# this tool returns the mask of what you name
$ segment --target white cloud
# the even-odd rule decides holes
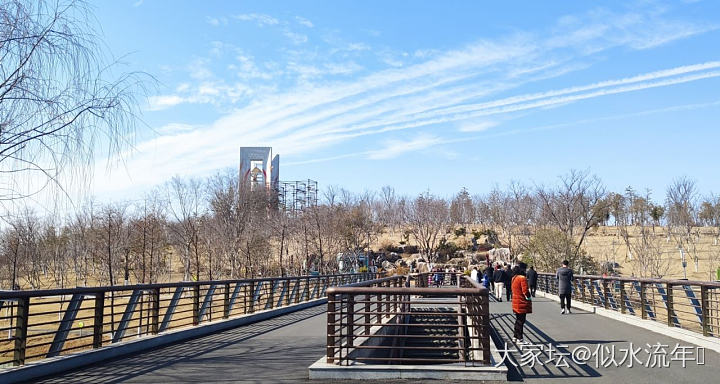
[[[188,124],[176,123],[170,123],[157,129],[157,133],[164,135],[182,133],[189,132],[200,128],[193,125]]]
[[[498,123],[491,121],[467,121],[461,123],[457,129],[461,132],[476,132],[485,131],[489,129],[498,125]]]
[[[295,16],[297,17],[295,18],[298,23],[299,24],[309,28],[313,28],[314,26],[314,24],[309,20],[305,18],[299,16]]]
[[[370,159],[377,160],[392,159],[408,153],[426,149],[439,144],[443,143],[444,140],[435,136],[427,134],[419,134],[419,135],[409,140],[389,140],[385,142],[383,148],[367,152],[367,157]]]
[[[276,25],[280,23],[279,20],[269,15],[264,14],[252,13],[247,14],[242,14],[234,15],[233,17],[238,20],[245,21],[250,21],[254,22],[261,27],[269,25]]]
[[[283,70],[302,80],[299,85],[279,91],[260,92],[256,83],[230,83],[215,79],[206,61],[196,60],[190,68],[191,85],[178,87],[175,95],[163,95],[151,99],[151,103],[157,110],[185,103],[243,102],[221,118],[191,130],[167,129],[154,139],[139,144],[137,154],[127,164],[137,183],[153,183],[176,174],[203,174],[215,169],[236,164],[238,146],[269,145],[284,156],[303,155],[363,136],[374,135],[382,136],[390,132],[430,127],[439,131],[448,124],[463,133],[487,130],[497,121],[521,112],[556,107],[593,98],[702,80],[720,76],[720,62],[694,64],[583,85],[501,97],[526,84],[557,77],[590,65],[592,55],[620,46],[630,49],[641,49],[708,30],[683,28],[684,23],[668,21],[650,26],[648,19],[629,17],[602,27],[583,22],[583,17],[569,18],[558,22],[557,31],[547,35],[517,34],[493,41],[481,40],[458,49],[415,54],[406,65],[374,72],[362,77],[341,81],[331,77],[357,73],[364,68],[352,60],[328,60],[311,63],[291,60]],[[451,141],[429,134],[419,134],[406,141],[386,140],[383,148],[342,155],[386,159],[399,154],[422,150],[455,140],[459,134],[455,132]],[[259,66],[248,53],[236,52],[235,71],[252,74]],[[246,20],[266,20],[252,13]],[[148,169],[159,170],[144,180]]]
[[[290,30],[287,30],[283,32],[284,35],[294,43],[292,44],[302,44],[307,42],[308,41],[308,37],[306,35],[289,31]]]
[[[158,96],[153,96],[149,97],[149,110],[155,111],[165,109],[177,105],[184,103],[186,101],[183,97],[176,95],[160,95]]]
[[[209,60],[205,58],[199,58],[194,60],[189,64],[187,69],[191,78],[197,80],[203,80],[208,79],[213,77],[212,71],[208,68]]]

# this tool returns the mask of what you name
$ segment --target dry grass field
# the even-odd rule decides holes
[[[632,259],[625,244],[616,227],[601,227],[591,231],[585,241],[584,248],[597,261],[615,261],[620,265],[619,272],[623,275],[638,275],[636,260]],[[716,243],[716,237],[711,228],[697,228],[700,234],[695,243],[695,251],[698,261],[696,270],[692,252],[685,250],[687,278],[691,280],[716,280],[716,270],[720,264],[720,242]],[[662,260],[667,264],[667,273],[662,277],[667,278],[684,278],[681,255],[678,245],[672,237],[668,238],[667,228],[661,227],[655,227],[654,240],[660,247]],[[631,228],[630,233],[631,239],[638,234],[640,228]]]
[[[585,250],[597,262],[615,262],[619,264],[618,273],[624,276],[640,276],[638,262],[632,258],[617,227],[609,226],[603,226],[590,230],[582,245]],[[685,251],[687,266],[686,271],[688,280],[716,280],[716,270],[720,265],[720,242],[716,242],[716,237],[712,228],[697,228],[693,231],[701,234],[695,243],[695,252],[698,259],[697,269],[696,271],[692,253]],[[663,262],[667,264],[667,273],[662,277],[667,278],[684,278],[681,255],[676,242],[672,237],[668,241],[667,228],[658,226],[654,230],[653,240],[660,248]],[[384,232],[373,245],[373,249],[378,250],[384,246],[390,244],[397,246],[403,239],[402,230]],[[445,234],[448,240],[462,247],[469,246],[471,235],[464,237],[457,237],[453,234]],[[640,228],[629,228],[631,241],[637,238]],[[416,245],[411,237],[407,244]],[[474,227],[467,227],[468,234],[472,229],[481,229]],[[485,241],[482,237],[479,242]]]

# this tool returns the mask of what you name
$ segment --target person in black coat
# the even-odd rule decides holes
[[[491,292],[494,292],[494,284],[493,275],[494,271],[492,267],[492,266],[489,265],[484,269],[483,274],[488,277],[489,283],[489,288]]]
[[[572,285],[574,277],[573,272],[568,266],[569,264],[568,260],[564,260],[561,268],[557,270],[556,276],[558,280],[558,294],[560,298],[561,310],[562,315],[571,313],[571,307]]]
[[[505,277],[505,272],[499,264],[493,274],[493,280],[495,287],[495,296],[498,301],[502,303],[503,290],[506,278]]]
[[[533,266],[530,266],[526,273],[526,276],[532,297],[535,297],[535,294],[537,286],[537,278],[538,276],[536,271],[535,271]]]
[[[513,275],[514,275],[510,267],[510,265],[506,264],[505,265],[505,283],[504,285],[509,289],[506,289],[506,298],[509,302],[511,300],[512,290],[510,289]]]

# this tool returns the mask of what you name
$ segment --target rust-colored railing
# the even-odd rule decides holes
[[[0,367],[22,366],[26,362],[97,348],[119,342],[161,333],[175,329],[194,326],[325,297],[326,290],[331,287],[355,283],[371,279],[375,276],[367,273],[317,276],[281,277],[271,278],[209,281],[43,290],[15,291],[0,291]]]
[[[720,337],[720,282],[698,281],[667,279],[652,279],[610,276],[576,275],[573,280],[571,300],[577,301],[645,319],[665,323],[669,326],[686,329],[712,337]],[[551,273],[538,273],[538,290],[557,295],[557,277]]]
[[[463,363],[470,365],[486,365],[490,363],[489,311],[488,290],[474,282],[466,276],[456,274],[447,281],[454,281],[456,285],[445,287],[427,287],[428,274],[415,274],[368,281],[351,286],[328,288],[327,339],[327,363],[340,365],[365,364],[440,364]]]

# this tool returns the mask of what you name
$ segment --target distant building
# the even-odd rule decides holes
[[[253,189],[259,187],[263,187],[268,190],[276,190],[279,182],[279,155],[272,156],[272,147],[240,147],[240,179],[241,185],[250,185]]]
[[[240,186],[250,186],[251,189],[262,188],[273,193],[276,198],[275,203],[278,209],[294,214],[301,212],[306,208],[317,205],[318,195],[318,189],[317,182],[309,179],[300,181],[279,181],[279,155],[272,156],[272,147],[240,147]]]

